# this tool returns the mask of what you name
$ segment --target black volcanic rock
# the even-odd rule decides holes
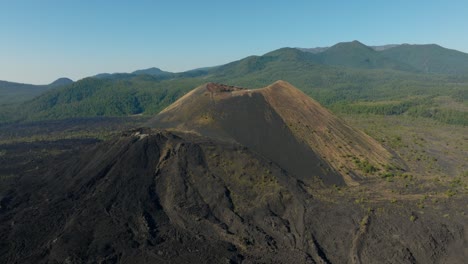
[[[149,122],[151,126],[164,125],[168,129],[154,128],[134,129],[97,144],[88,141],[88,147],[78,152],[64,152],[53,159],[40,159],[33,164],[28,163],[10,185],[0,187],[0,263],[395,263],[463,263],[467,256],[466,215],[462,214],[466,204],[462,196],[444,200],[438,195],[438,203],[423,209],[415,203],[421,194],[390,193],[382,178],[353,171],[357,175],[346,177],[333,162],[341,161],[348,167],[344,153],[355,153],[370,162],[391,159],[390,152],[362,133],[346,125],[312,100],[284,82],[280,82],[256,91],[212,83],[197,88]],[[350,135],[357,144],[347,146],[343,144]],[[329,185],[340,179],[349,186]],[[323,162],[323,168],[317,169],[317,161]],[[9,161],[0,155],[0,162]],[[375,164],[379,170],[383,164]]]
[[[305,211],[300,201],[307,196],[304,192],[298,197],[290,190],[299,190],[295,182],[291,182],[280,168],[239,145],[223,143],[187,134],[181,136],[161,131],[138,130],[95,148],[58,166],[55,171],[39,179],[34,179],[22,185],[35,189],[33,193],[18,188],[9,203],[17,206],[2,209],[2,237],[8,238],[8,244],[2,244],[1,258],[10,262],[35,263],[68,261],[72,263],[103,261],[130,263],[149,263],[157,261],[176,263],[222,263],[226,261],[238,262],[247,257],[263,258],[284,262],[302,262],[309,257],[295,246],[295,241],[304,227],[301,219],[297,219],[296,210]],[[297,221],[299,226],[285,234]],[[273,251],[278,251],[275,256],[267,254]]]
[[[342,263],[350,260],[354,263],[437,263],[446,260],[457,263],[452,253],[460,254],[463,247],[463,225],[455,219],[438,218],[431,212],[419,216],[414,224],[407,218],[415,213],[408,209],[380,204],[381,211],[368,210],[340,195],[328,194],[326,199],[320,198],[320,183],[309,185],[295,179],[274,163],[239,144],[220,141],[187,133],[139,129],[98,145],[49,169],[48,173],[22,178],[18,185],[1,198],[0,221],[0,258],[2,263]]]

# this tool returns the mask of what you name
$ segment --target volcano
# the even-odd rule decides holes
[[[278,81],[268,87],[252,90],[212,83],[205,84],[195,89],[164,110],[149,122],[149,126],[192,132],[209,137],[240,143],[273,161],[299,179],[306,182],[314,177],[318,177],[328,184],[346,185],[356,185],[367,173],[362,170],[361,162],[369,165],[375,170],[382,170],[390,165],[401,165],[400,161],[376,141],[361,131],[354,129],[335,116],[317,102],[285,81]]]
[[[42,164],[43,169],[29,170],[0,199],[0,262],[5,263],[462,263],[466,255],[465,218],[460,213],[441,218],[438,210],[427,210],[422,214],[414,210],[413,197],[407,201],[400,197],[398,204],[387,202],[386,197],[373,190],[382,180],[376,175],[385,171],[389,164],[401,164],[397,157],[364,133],[350,127],[290,84],[280,81],[265,88],[253,90],[211,83],[198,87],[177,101],[148,122],[148,127],[131,130],[74,154]]]

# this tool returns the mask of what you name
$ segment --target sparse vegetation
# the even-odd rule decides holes
[[[457,191],[450,189],[446,191],[445,194],[449,197],[451,197],[457,194]]]
[[[370,164],[368,160],[361,160],[357,158],[354,158],[354,162],[358,169],[368,174],[377,172],[378,170],[374,165]]]

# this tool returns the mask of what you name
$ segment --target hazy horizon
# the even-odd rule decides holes
[[[129,1],[87,1],[71,2],[47,0],[43,1],[28,1],[0,2],[0,28],[2,35],[0,46],[0,80],[37,84],[47,84],[63,76],[75,80],[101,73],[125,72],[154,67],[173,72],[179,72],[201,67],[220,65],[252,55],[260,55],[282,47],[294,47],[309,48],[331,46],[337,43],[357,40],[369,46],[406,43],[417,44],[437,44],[450,49],[468,52],[468,36],[462,34],[467,26],[468,3],[461,1],[453,1],[449,4],[433,1],[395,1],[391,2],[377,1],[355,1],[343,4],[337,1],[290,1],[286,3],[272,3],[268,1],[243,1],[231,2],[209,1],[183,3],[179,2]]]

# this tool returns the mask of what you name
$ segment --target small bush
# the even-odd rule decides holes
[[[453,190],[450,189],[446,191],[445,194],[449,197],[451,197],[457,194],[457,192]]]
[[[357,166],[358,169],[361,170],[366,173],[374,173],[378,171],[378,169],[373,165],[368,162],[370,161],[364,160],[355,159],[354,161]]]

